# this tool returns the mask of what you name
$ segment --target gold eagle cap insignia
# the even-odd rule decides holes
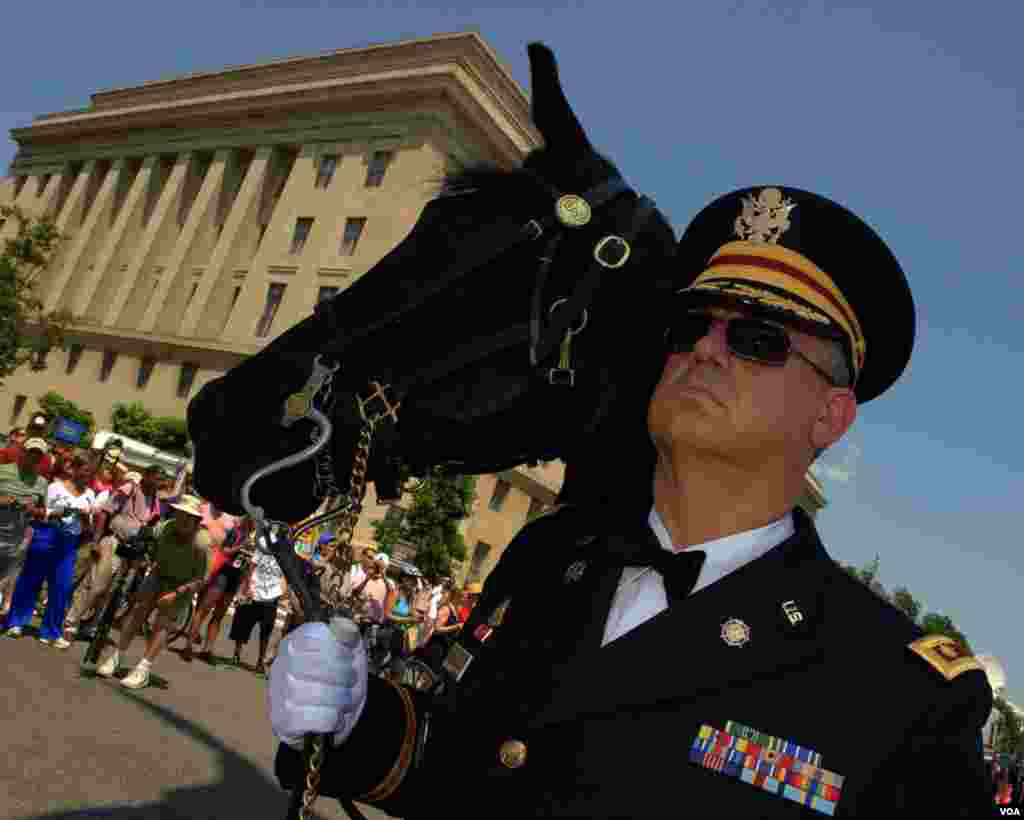
[[[908,644],[907,648],[922,658],[941,674],[947,681],[951,681],[964,672],[971,670],[978,670],[984,672],[984,667],[964,645],[954,639],[944,635],[935,634],[923,637]]]
[[[784,197],[783,192],[776,188],[765,188],[760,191],[756,197],[750,196],[743,197],[741,214],[735,219],[734,232],[741,240],[758,243],[777,244],[783,233],[790,227],[789,214],[796,207],[796,203]]]

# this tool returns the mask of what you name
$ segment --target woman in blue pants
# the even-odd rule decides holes
[[[52,481],[47,492],[47,520],[32,523],[33,534],[23,570],[16,583],[10,612],[3,626],[8,636],[19,637],[23,627],[31,621],[43,580],[48,584],[48,600],[39,634],[40,642],[64,649],[71,645],[63,636],[63,622],[69,602],[78,546],[85,530],[89,525],[95,502],[95,495],[89,487],[93,471],[90,463],[79,457],[72,462],[71,477]]]

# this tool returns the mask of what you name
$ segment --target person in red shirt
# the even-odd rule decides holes
[[[20,441],[10,441],[8,447],[0,449],[0,464],[13,463],[18,463],[24,440],[35,438],[40,438],[46,440],[48,435],[48,423],[45,416],[37,413],[31,418],[28,426]],[[37,473],[52,481],[55,463],[53,457],[49,454],[45,454],[38,465]]]

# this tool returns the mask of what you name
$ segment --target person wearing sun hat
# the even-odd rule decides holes
[[[979,738],[993,699],[982,667],[964,646],[943,635],[929,635],[830,558],[809,515],[798,507],[809,465],[847,433],[862,406],[891,390],[910,363],[917,316],[907,277],[886,241],[865,221],[829,198],[798,188],[769,185],[739,189],[716,199],[696,215],[682,236],[674,266],[679,292],[663,306],[666,343],[661,377],[647,400],[646,433],[623,443],[646,454],[610,480],[617,504],[596,492],[526,525],[505,549],[446,665],[464,679],[453,711],[436,714],[429,698],[405,697],[360,671],[363,658],[324,630],[306,624],[283,643],[272,675],[269,713],[280,744],[275,770],[286,789],[305,777],[299,738],[310,731],[333,732],[335,747],[321,770],[321,794],[368,802],[394,816],[414,816],[458,748],[470,806],[493,805],[510,816],[659,818],[678,810],[679,800],[744,817],[818,816],[883,817],[897,811],[945,817],[982,817],[992,813]],[[508,613],[485,647],[466,642],[499,609]],[[314,651],[333,674],[299,680]]]
[[[160,611],[151,635],[147,640],[143,657],[133,671],[121,681],[123,686],[134,689],[144,688],[148,683],[152,664],[165,647],[167,634],[174,628],[180,628],[188,614],[192,596],[204,585],[212,542],[210,535],[200,526],[203,519],[202,501],[195,496],[183,495],[172,507],[175,516],[158,524],[152,529],[155,541],[150,554],[158,569],[146,577],[138,594],[138,601],[121,633],[117,648],[98,665],[97,674],[104,677],[114,676],[119,668],[122,653],[126,652],[155,607]]]

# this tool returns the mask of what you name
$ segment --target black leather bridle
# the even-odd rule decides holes
[[[526,242],[538,241],[547,236],[536,277],[529,320],[505,328],[482,340],[473,340],[453,349],[448,355],[431,366],[389,380],[388,394],[392,407],[401,401],[415,388],[438,381],[476,361],[513,346],[528,342],[531,366],[549,383],[556,384],[559,368],[540,367],[539,362],[546,360],[565,337],[570,328],[585,312],[600,284],[603,272],[623,266],[631,253],[630,242],[656,211],[655,203],[646,196],[638,195],[631,222],[625,236],[608,235],[596,243],[591,264],[569,295],[551,301],[551,306],[560,305],[558,311],[542,309],[544,291],[556,251],[561,241],[571,231],[588,223],[576,225],[561,218],[559,205],[567,198],[583,200],[591,214],[621,194],[632,191],[620,176],[614,175],[579,195],[564,194],[532,171],[524,171],[532,174],[537,182],[551,194],[554,206],[548,214],[523,223],[519,230],[511,233],[503,226],[480,233],[460,256],[460,260],[442,276],[416,291],[405,305],[334,343],[329,342],[320,349],[325,362],[336,361],[353,342],[388,326],[458,280]],[[472,193],[474,189],[441,194],[442,198]],[[328,301],[317,305],[318,314],[330,310]],[[608,248],[619,248],[620,258],[612,259]],[[595,412],[600,413],[608,404],[603,401]],[[572,376],[561,382],[573,386]],[[597,420],[592,418],[587,427],[592,428]]]

